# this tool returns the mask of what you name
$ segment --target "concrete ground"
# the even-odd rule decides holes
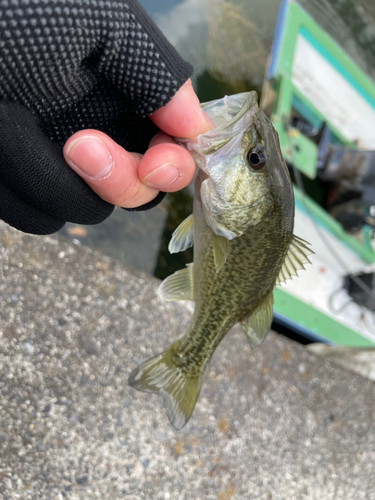
[[[326,500],[375,499],[375,383],[337,367],[309,353],[301,346],[271,332],[261,347],[251,352],[240,329],[236,328],[227,335],[215,354],[192,420],[178,433],[171,427],[158,397],[134,391],[127,384],[128,375],[138,363],[163,349],[185,331],[191,315],[191,306],[183,303],[165,303],[156,296],[157,280],[145,274],[130,272],[118,263],[57,236],[35,237],[17,232],[0,222],[0,500],[44,500],[139,499],[204,500]]]

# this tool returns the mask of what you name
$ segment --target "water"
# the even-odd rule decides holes
[[[194,66],[193,84],[199,98],[203,102],[239,92],[256,90],[260,93],[268,56],[272,42],[280,0],[234,0],[226,2],[215,0],[140,0],[143,6],[182,56]],[[96,226],[80,226],[69,224],[61,231],[65,236],[73,238],[122,262],[125,266],[151,273],[162,279],[192,260],[192,250],[171,256],[166,249],[172,233],[182,220],[192,212],[191,189],[169,195],[159,207],[147,212],[129,212],[119,209],[106,221]],[[375,2],[371,0],[299,0],[301,4],[341,46],[346,53],[375,81]]]

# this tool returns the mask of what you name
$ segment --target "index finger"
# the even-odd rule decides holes
[[[201,110],[198,98],[193,89],[190,78],[177,92],[168,104],[153,113],[150,117],[153,122],[164,132],[172,136],[190,139],[208,131],[213,127],[205,113]]]

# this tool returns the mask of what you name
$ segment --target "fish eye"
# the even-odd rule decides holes
[[[265,156],[262,150],[258,148],[253,148],[248,151],[247,156],[247,160],[249,164],[254,170],[258,171],[262,169],[265,166],[266,160]]]

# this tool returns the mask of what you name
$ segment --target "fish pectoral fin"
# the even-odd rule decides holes
[[[184,220],[177,228],[173,233],[171,240],[168,246],[168,249],[171,254],[180,252],[185,250],[193,245],[194,241],[194,217],[192,213],[191,215]]]
[[[245,333],[251,348],[253,349],[262,343],[268,332],[272,323],[273,311],[273,293],[271,292],[265,296],[265,297],[256,309],[248,317],[241,321],[241,325]]]
[[[162,397],[170,421],[176,430],[180,430],[188,421],[193,411],[203,382],[205,370],[197,371],[196,375],[191,375],[185,372],[178,364],[178,355],[176,351],[179,341],[170,346],[165,352],[148,360],[136,368],[129,377],[129,384],[136,389],[141,391],[155,393]]]
[[[275,286],[279,285],[283,282],[286,282],[287,279],[292,279],[292,276],[298,276],[297,271],[303,269],[305,269],[304,264],[311,263],[307,256],[315,253],[306,245],[310,244],[300,238],[295,235],[294,234],[290,244],[283,263],[280,270]]]
[[[157,291],[158,296],[168,301],[190,300],[194,300],[193,273],[193,263],[189,263],[187,267],[174,273],[168,277],[162,282]]]
[[[213,250],[216,273],[218,273],[225,263],[228,255],[229,250],[229,246],[228,241],[225,237],[221,236],[217,236],[216,234],[212,232],[212,236]]]

